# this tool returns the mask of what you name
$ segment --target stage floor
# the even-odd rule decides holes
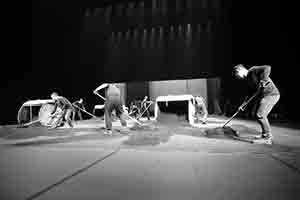
[[[45,127],[37,127],[18,128],[12,125],[0,127],[0,162],[1,166],[0,177],[1,199],[128,199],[132,200],[139,199],[247,199],[300,199],[300,129],[286,123],[272,123],[274,145],[251,144],[233,140],[221,134],[208,137],[204,134],[205,130],[217,127],[221,127],[227,118],[210,116],[207,125],[200,124],[192,126],[180,119],[171,119],[159,121],[141,119],[144,129],[133,129],[136,124],[132,121],[128,121],[128,125],[133,130],[124,130],[118,121],[113,122],[113,136],[104,135],[104,122],[101,118],[77,121],[73,129],[63,127],[53,130],[49,130]],[[235,119],[227,125],[243,134],[253,135],[259,134],[259,127],[255,121]]]

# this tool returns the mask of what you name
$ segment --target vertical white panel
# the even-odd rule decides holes
[[[220,98],[221,83],[221,79],[219,78],[211,78],[207,80],[208,92],[208,112],[211,113],[215,114],[219,114],[222,112],[219,104]]]
[[[168,81],[153,81],[149,83],[149,95],[151,99],[155,100],[158,96],[175,95],[187,94],[186,87],[186,81],[184,80],[172,80]]]
[[[194,96],[199,95],[206,99],[207,99],[207,83],[206,79],[191,79],[187,80],[178,80],[158,81],[153,81],[149,83],[149,95],[152,100],[154,100],[159,96],[173,95],[177,95],[190,94]]]

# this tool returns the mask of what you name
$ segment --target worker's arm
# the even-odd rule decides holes
[[[266,86],[269,82],[269,78],[271,71],[271,66],[267,65],[264,65],[260,66],[256,66],[257,69],[259,73],[259,78],[260,82],[259,83],[259,87],[260,89],[266,87]]]
[[[50,116],[53,116],[57,109],[58,105],[57,106],[57,101],[55,99],[54,105],[54,109],[53,110],[50,114]]]
[[[109,84],[108,83],[104,83],[102,84],[97,88],[94,90],[94,93],[98,93],[96,92],[98,91],[105,88],[109,86]]]
[[[99,90],[100,90],[109,86],[109,84],[107,83],[102,83],[104,84],[100,85]]]

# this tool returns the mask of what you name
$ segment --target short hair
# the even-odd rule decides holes
[[[235,76],[238,72],[239,71],[242,69],[246,69],[244,65],[243,64],[239,64],[235,66],[234,67],[232,72],[232,76],[233,74]]]
[[[239,64],[235,66],[234,67],[234,71],[240,70],[241,69],[245,69],[244,65],[243,64]]]
[[[203,100],[205,99],[201,96],[197,95],[196,97],[195,95],[195,99],[199,99]]]
[[[58,96],[58,93],[57,92],[53,92],[51,95],[51,96],[55,95],[53,96]]]

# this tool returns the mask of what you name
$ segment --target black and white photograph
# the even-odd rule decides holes
[[[299,8],[296,3],[282,0],[275,1],[187,0],[132,0],[56,1],[40,0],[19,4],[15,1],[11,7],[6,6],[3,22],[1,80],[0,145],[0,200],[200,200],[300,200],[300,120],[299,81],[300,53]]]

